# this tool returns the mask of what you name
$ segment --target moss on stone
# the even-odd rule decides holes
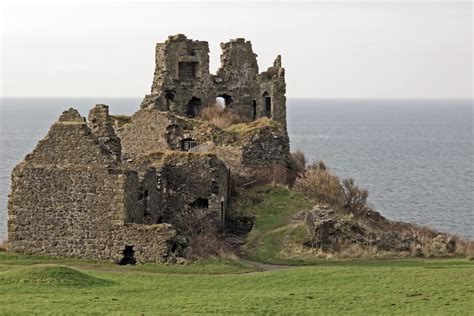
[[[270,127],[275,128],[280,127],[278,123],[268,118],[264,117],[250,123],[241,123],[232,125],[225,129],[225,131],[242,135],[252,133],[265,127]]]
[[[111,117],[114,122],[114,123],[118,125],[118,127],[121,127],[125,125],[130,123],[131,121],[131,116],[125,115],[111,115]]]

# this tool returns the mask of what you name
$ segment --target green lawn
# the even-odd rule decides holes
[[[204,261],[185,266],[145,265],[122,267],[106,263],[21,256],[0,253],[0,314],[81,314],[113,314],[134,315],[171,314],[176,315],[198,313],[243,314],[373,314],[473,315],[474,307],[474,262],[465,260],[438,260],[360,261],[322,262],[316,266],[298,267],[266,272],[249,272],[251,267],[230,261]]]
[[[248,192],[249,196],[243,196],[238,211],[247,216],[255,216],[255,224],[243,248],[243,255],[247,258],[258,262],[308,265],[263,272],[256,271],[263,265],[256,265],[251,262],[226,259],[202,260],[186,265],[147,264],[134,266],[119,266],[114,264],[87,260],[61,259],[0,253],[0,314],[58,314],[63,315],[80,314],[165,315],[200,314],[285,314],[378,315],[382,314],[413,315],[474,315],[474,262],[466,259],[418,259],[373,261],[353,260],[299,260],[282,257],[285,245],[292,239],[302,241],[309,237],[305,226],[292,224],[291,219],[299,210],[311,207],[311,203],[301,196],[284,188],[264,186]]]

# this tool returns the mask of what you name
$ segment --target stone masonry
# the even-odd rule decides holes
[[[286,127],[286,96],[285,72],[281,62],[281,56],[277,57],[273,65],[266,72],[259,73],[256,55],[253,51],[251,42],[238,38],[222,44],[221,66],[215,75],[209,73],[209,47],[207,42],[187,39],[184,34],[170,36],[165,42],[156,44],[156,64],[151,93],[144,98],[141,108],[155,108],[161,111],[169,111],[182,116],[195,117],[202,107],[215,103],[216,97],[224,98],[226,105],[233,109],[244,118],[249,121],[264,117],[269,117]]]
[[[139,183],[136,172],[121,164],[103,147],[76,110],[70,109],[64,113],[51,128],[48,134],[28,156],[13,170],[11,193],[9,197],[9,220],[8,225],[10,249],[14,252],[119,261],[126,246],[133,246],[136,259],[140,262],[150,261],[155,262],[166,261],[170,255],[168,247],[177,233],[170,224],[162,224],[146,226],[134,224],[130,217],[131,212],[137,208]]]
[[[267,71],[259,73],[256,58],[250,42],[240,38],[222,44],[221,66],[215,75],[209,73],[209,50],[207,42],[190,40],[179,33],[156,45],[156,64],[151,93],[145,97],[139,110],[130,117],[111,116],[107,105],[99,104],[90,110],[87,121],[75,109],[66,110],[51,127],[47,135],[25,159],[14,168],[8,204],[8,245],[12,252],[105,260],[121,263],[175,261],[183,244],[176,227],[178,213],[205,208],[221,230],[225,229],[231,187],[231,177],[251,177],[263,172],[274,178],[275,166],[284,171],[288,171],[289,143],[286,126],[286,106],[284,70],[279,56]],[[216,97],[222,97],[228,107],[240,115],[242,122],[222,129],[198,118],[201,107],[216,103]]]

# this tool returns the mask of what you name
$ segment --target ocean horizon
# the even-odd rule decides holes
[[[303,150],[309,162],[324,161],[329,168],[342,178],[352,177],[360,187],[367,188],[369,192],[369,200],[380,213],[390,219],[409,222],[466,238],[474,239],[473,159],[474,155],[472,131],[473,119],[473,100],[395,99],[329,99],[289,98],[287,104],[287,116],[291,150]],[[0,102],[0,150],[2,154],[0,160],[0,240],[6,238],[7,204],[11,171],[25,156],[33,150],[39,140],[45,137],[49,128],[64,110],[70,107],[77,108],[84,117],[95,104],[101,103],[109,105],[112,114],[131,114],[138,110],[142,98],[83,97],[79,98],[55,97],[1,97]]]

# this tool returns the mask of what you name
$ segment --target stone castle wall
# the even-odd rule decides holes
[[[257,60],[250,41],[240,38],[222,44],[221,66],[215,75],[209,73],[209,48],[207,42],[187,39],[183,34],[171,36],[163,43],[158,43],[156,47],[156,64],[151,93],[145,97],[141,105],[142,108],[155,108],[161,111],[170,111],[182,116],[195,117],[204,106],[216,103],[216,97],[224,98],[226,105],[240,115],[244,121],[250,121],[263,117],[270,117],[286,126],[286,86],[284,77],[285,73],[281,63],[281,56],[277,57],[273,66],[266,71],[259,74]]]
[[[247,181],[249,176],[264,175],[265,181],[275,181],[275,174],[288,171],[289,143],[286,127],[286,107],[284,70],[279,56],[267,71],[259,73],[256,57],[250,42],[239,38],[222,44],[221,66],[216,75],[209,74],[209,50],[207,42],[189,40],[183,35],[175,35],[156,45],[156,65],[151,94],[146,96],[139,111],[127,119],[110,116],[108,106],[100,104],[91,109],[87,121],[74,109],[66,110],[33,151],[13,170],[11,191],[8,204],[8,220],[9,246],[12,252],[119,261],[133,248],[137,262],[161,262],[174,257],[177,232],[172,224],[178,224],[179,212],[205,208],[220,227],[224,229],[230,190],[230,173]],[[194,118],[203,106],[214,103],[217,96],[223,97],[228,107],[240,114],[243,122],[223,129]]]
[[[138,193],[139,183],[137,173],[118,162],[93,134],[77,111],[70,109],[64,113],[51,128],[48,134],[38,145],[13,171],[11,191],[8,207],[9,220],[8,225],[10,249],[15,252],[108,260],[117,260],[122,257],[125,246],[133,246],[137,253],[136,260],[159,262],[167,259],[169,252],[169,245],[176,233],[170,225],[164,224],[147,227],[130,224],[135,210],[139,207]]]
[[[204,208],[208,209],[210,214],[223,226],[225,222],[225,213],[228,205],[229,187],[229,181],[230,177],[229,172],[224,163],[215,156],[210,154],[190,153],[175,153],[164,157],[160,171],[161,183],[164,196],[166,215],[165,220],[174,223],[174,215],[177,210],[183,210],[189,208]]]

